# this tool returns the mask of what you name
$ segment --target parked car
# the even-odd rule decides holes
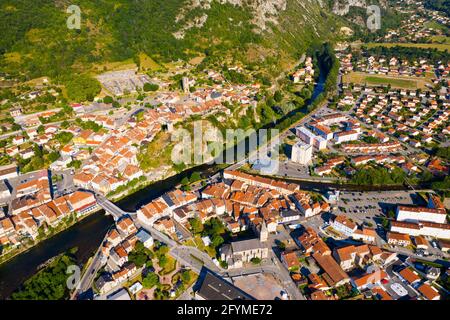
[[[433,248],[438,249],[439,249],[438,245],[436,241],[437,240],[433,240],[432,239],[431,244],[433,247]]]

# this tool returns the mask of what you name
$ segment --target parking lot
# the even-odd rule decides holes
[[[296,178],[311,178],[310,174],[309,173],[309,167],[305,165],[303,165],[290,161],[287,161],[280,163],[277,175]]]
[[[373,218],[379,217],[387,213],[389,209],[394,209],[397,204],[411,205],[414,204],[416,197],[416,193],[413,191],[383,191],[381,192],[342,192],[339,201],[333,206],[339,208],[333,213],[340,214],[344,214],[355,222],[361,224],[364,222],[369,223],[374,226],[380,221]]]

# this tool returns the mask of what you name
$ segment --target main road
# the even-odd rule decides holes
[[[70,299],[72,300],[77,299],[77,296],[82,293],[85,292],[91,288],[96,276],[98,272],[103,266],[103,261],[102,245],[100,245],[94,256],[92,258],[90,263],[88,262],[86,269],[82,275],[80,280],[77,286],[71,295]],[[102,243],[106,240],[107,235]]]

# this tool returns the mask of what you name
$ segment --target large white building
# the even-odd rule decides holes
[[[397,209],[397,221],[414,222],[423,221],[444,224],[442,223],[446,223],[446,212],[439,209],[422,207],[398,206]]]
[[[8,186],[6,184],[4,180],[0,180],[0,204],[1,202],[1,201],[9,197],[10,197],[11,193]]]
[[[345,142],[358,140],[359,136],[359,132],[355,130],[350,130],[348,131],[344,131],[338,132],[334,134],[334,139],[336,142],[336,144],[339,144]]]
[[[301,126],[296,128],[296,134],[301,140],[307,144],[313,145],[316,149],[321,150],[326,149],[327,145],[327,140],[324,138],[318,135],[316,135],[305,127]]]
[[[308,144],[306,144],[300,141],[301,142],[299,142],[292,146],[291,161],[304,165],[308,165],[311,161],[312,157],[312,146]]]
[[[341,215],[337,215],[334,219],[331,220],[331,225],[336,231],[340,232],[349,237],[353,235],[353,234],[357,229],[357,225],[353,222],[349,220],[346,216]]]
[[[338,113],[332,113],[334,114],[329,114],[325,115],[315,121],[324,125],[331,125],[337,123],[342,122],[347,120],[347,117],[345,115]]]
[[[391,221],[391,231],[410,235],[415,236],[421,235],[435,237],[443,239],[450,239],[450,224],[445,224],[429,222],[417,222],[419,223],[411,222]]]

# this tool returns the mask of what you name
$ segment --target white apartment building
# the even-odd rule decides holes
[[[419,223],[409,222],[391,221],[391,231],[406,234],[413,236],[417,236],[421,235],[424,236],[429,236],[444,239],[450,239],[450,224],[444,224],[429,222],[417,222]]]
[[[14,178],[18,176],[18,170],[17,165],[13,164],[9,164],[11,165],[0,166],[0,180],[9,179]]]
[[[437,223],[446,223],[446,213],[441,210],[432,208],[420,207],[398,206],[397,209],[397,221],[414,222],[423,221]]]
[[[359,136],[359,132],[355,130],[348,130],[350,131],[345,131],[339,132],[334,134],[334,139],[336,142],[336,144],[339,144],[345,142],[358,140]]]
[[[296,134],[301,140],[307,144],[313,145],[316,149],[321,150],[326,149],[327,145],[327,140],[324,138],[320,136],[316,135],[305,127],[297,127],[296,130]]]
[[[313,147],[310,145],[300,141],[301,142],[299,142],[292,146],[291,161],[304,165],[308,165],[311,162],[312,158],[312,151]]]
[[[340,215],[337,215],[331,222],[331,226],[337,231],[349,237],[353,235],[353,234],[357,229],[357,225],[348,219],[344,216]]]

